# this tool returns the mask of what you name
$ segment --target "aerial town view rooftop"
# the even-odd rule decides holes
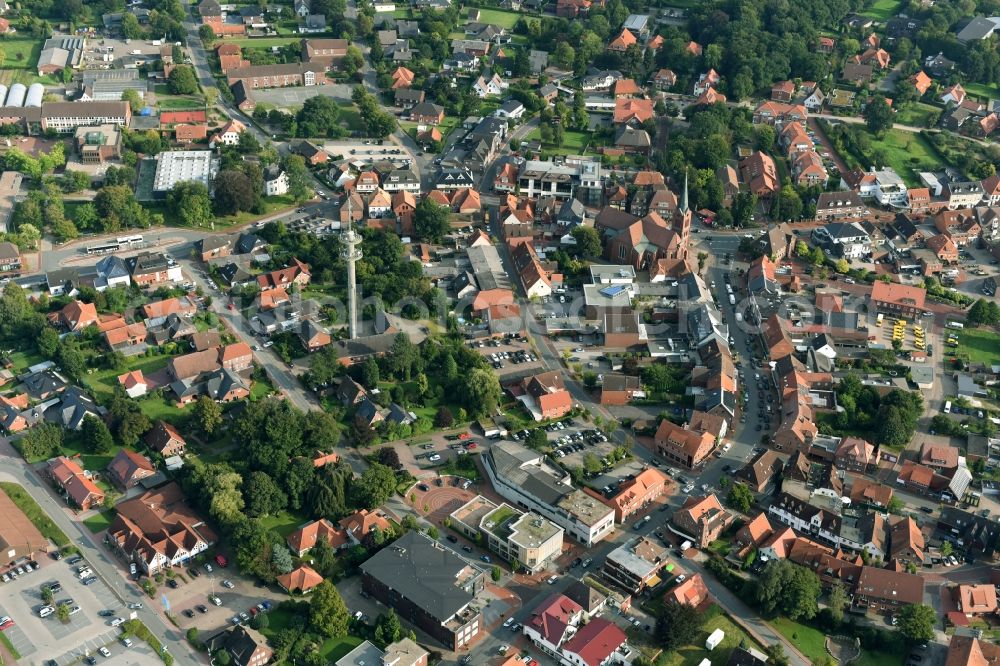
[[[0,665],[423,666],[1000,666],[1000,147],[1000,4],[995,0],[267,0],[0,0]]]

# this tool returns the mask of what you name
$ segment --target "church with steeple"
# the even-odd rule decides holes
[[[687,175],[678,205],[668,224],[658,212],[651,212],[641,218],[619,209],[611,207],[604,208],[595,219],[595,228],[601,235],[605,250],[605,258],[613,263],[632,265],[636,271],[647,270],[662,259],[673,260],[683,260],[688,258],[692,216],[689,204]]]

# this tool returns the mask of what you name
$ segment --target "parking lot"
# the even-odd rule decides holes
[[[10,616],[15,624],[3,632],[23,658],[51,659],[60,665],[72,663],[106,645],[113,654],[127,650],[116,642],[120,631],[110,626],[111,618],[99,616],[100,611],[113,611],[116,616],[127,618],[129,613],[100,579],[86,586],[76,575],[76,567],[84,564],[70,565],[66,560],[56,561],[46,559],[38,561],[39,569],[2,584],[0,588],[0,616]],[[63,624],[54,613],[44,618],[39,617],[38,610],[46,605],[42,598],[41,586],[56,582],[62,587],[52,595],[55,605],[62,603],[81,608]],[[137,641],[131,650],[139,648]]]
[[[319,95],[323,95],[345,103],[351,101],[352,87],[344,84],[331,83],[326,85],[262,89],[254,90],[254,97],[258,103],[268,103],[280,108],[291,108],[298,107],[304,104],[306,100]]]
[[[347,141],[329,141],[324,143],[323,148],[335,159],[339,157],[344,160],[352,161],[369,161],[392,160],[398,168],[404,168],[412,165],[414,157],[407,149],[388,140],[383,140],[381,144],[376,140],[349,140]]]
[[[527,338],[508,335],[501,339],[486,339],[467,342],[469,347],[480,352],[503,379],[504,375],[527,375],[540,368],[542,364],[528,342]]]
[[[192,568],[176,571],[182,575],[174,577],[178,587],[161,586],[157,593],[167,598],[171,614],[175,616],[176,624],[185,631],[192,626],[197,627],[200,632],[209,634],[225,626],[235,624],[234,617],[244,622],[259,611],[257,605],[274,605],[288,597],[266,587],[258,587],[256,582],[240,577],[234,569],[214,566],[212,572],[208,572],[202,565],[197,568],[198,577],[192,575]],[[209,599],[214,595],[222,602],[219,607]],[[246,619],[240,616],[245,613]]]

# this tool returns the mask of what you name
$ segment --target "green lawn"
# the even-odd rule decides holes
[[[363,642],[362,638],[351,636],[346,636],[341,638],[335,638],[329,639],[323,643],[319,650],[320,654],[324,657],[327,662],[335,662],[345,656]]]
[[[107,529],[110,525],[115,515],[115,512],[110,510],[104,510],[84,520],[83,522],[92,533],[97,533]]]
[[[941,113],[941,109],[929,104],[919,102],[906,105],[901,109],[897,111],[894,120],[895,123],[919,127],[926,127],[928,124],[928,119],[935,117]]]
[[[55,524],[20,484],[8,482],[0,482],[0,490],[7,494],[11,499],[46,538],[50,540],[57,546],[61,548],[69,544],[70,540]]]
[[[77,432],[67,430],[64,435],[62,454],[68,457],[79,456],[79,463],[84,470],[103,471],[123,447],[115,445],[108,452],[99,454],[87,452],[82,436]]]
[[[157,96],[157,106],[162,110],[176,110],[199,109],[205,108],[205,101],[203,97],[197,96],[171,96],[163,97]]]
[[[495,24],[508,30],[512,29],[522,15],[518,13],[494,9],[480,9],[479,23],[490,24]]]
[[[1000,336],[987,329],[977,329],[967,328],[958,332],[960,352],[971,361],[988,365],[1000,362]]]
[[[968,94],[980,98],[984,100],[1000,98],[1000,87],[995,84],[990,84],[974,83],[962,84]]]
[[[16,351],[9,355],[9,357],[14,366],[12,370],[16,374],[20,374],[30,366],[43,362],[46,359],[36,352]],[[67,208],[71,204],[66,204]]]
[[[233,216],[227,216],[215,217],[211,229],[217,229],[246,224],[292,208],[296,205],[290,195],[268,197],[263,199],[264,211],[261,215],[245,211]],[[175,210],[161,202],[151,201],[144,201],[143,205],[152,213],[159,213],[163,215],[165,226],[185,226],[180,220]]]
[[[886,21],[897,14],[901,3],[899,0],[875,0],[871,7],[862,12],[862,15],[871,17],[879,21]]]
[[[352,131],[364,131],[364,124],[360,115],[356,107],[352,104],[340,105],[339,117],[343,126]]]
[[[825,649],[825,635],[817,629],[781,617],[768,622],[780,633],[793,644],[808,658],[814,663],[825,663],[828,654]],[[903,660],[903,655],[880,652],[863,651],[859,659],[852,663],[856,665],[869,666],[899,666]]]
[[[663,666],[697,666],[707,659],[713,663],[722,664],[727,663],[731,652],[743,642],[748,646],[763,652],[764,648],[758,644],[716,606],[712,605],[705,613],[706,620],[699,633],[689,645],[667,654],[663,662]],[[716,629],[722,629],[725,634],[723,641],[711,652],[705,649],[705,642],[709,635]]]
[[[274,531],[284,539],[309,520],[304,516],[287,511],[284,511],[278,514],[267,516],[260,520],[264,528],[270,531]]]
[[[815,663],[823,662],[827,654],[825,650],[825,637],[823,633],[815,629],[783,617],[779,617],[768,622],[773,627],[800,650],[805,656]]]
[[[0,49],[3,53],[4,59],[0,69],[7,70],[14,70],[18,69],[35,70],[42,48],[43,40],[24,37],[5,37],[0,40]]]
[[[943,162],[935,151],[921,135],[894,129],[887,132],[884,138],[880,139],[872,138],[872,144],[873,152],[880,150],[884,151],[886,164],[896,171],[909,187],[918,187],[920,183],[917,173],[921,171],[932,171],[943,167]]]
[[[579,154],[586,154],[586,149],[590,144],[593,138],[591,133],[568,130],[564,132],[564,140],[562,146],[558,147],[552,146],[547,144],[543,144],[543,152],[566,155]],[[541,140],[541,134],[540,129],[534,129],[525,139],[529,141],[534,140]]]
[[[86,382],[97,397],[106,396],[110,397],[118,383],[117,377],[130,371],[141,370],[145,376],[165,368],[170,357],[166,355],[156,355],[154,356],[138,356],[130,358],[125,369],[121,370],[103,370],[88,376]]]

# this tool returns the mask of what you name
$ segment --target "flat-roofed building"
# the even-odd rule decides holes
[[[640,594],[644,589],[655,587],[660,582],[659,574],[669,563],[667,558],[668,548],[648,537],[638,537],[617,548],[607,555],[602,570],[603,577],[632,595]]]
[[[171,151],[158,154],[153,187],[154,195],[165,196],[179,182],[199,182],[211,190],[212,182],[219,168],[219,160],[213,151],[191,150],[193,151]]]
[[[489,549],[509,562],[517,564],[532,571],[538,571],[561,554],[564,530],[553,522],[533,512],[525,512],[507,503],[497,504],[480,495],[453,512],[451,516],[453,526],[471,539],[478,539],[480,534],[484,537]]]
[[[401,618],[413,624],[452,650],[467,648],[482,639],[486,632],[479,596],[484,590],[486,577],[484,571],[467,561],[449,548],[419,532],[410,531],[377,553],[361,565],[362,589],[382,603],[396,610]]]
[[[501,442],[491,447],[483,459],[484,467],[496,491],[503,497],[516,505],[533,510],[560,526],[571,536],[588,547],[600,541],[614,530],[614,511],[593,497],[573,487],[568,474],[547,461],[544,455],[530,450],[514,442]]]

